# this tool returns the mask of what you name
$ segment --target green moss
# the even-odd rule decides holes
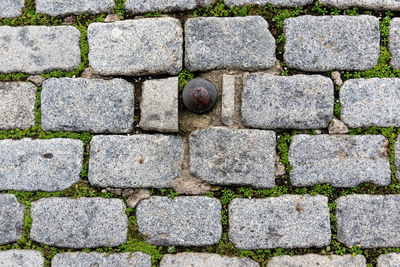
[[[125,0],[115,0],[115,3],[114,14],[116,14],[118,15],[120,19],[124,19],[125,15],[126,15],[125,6]]]

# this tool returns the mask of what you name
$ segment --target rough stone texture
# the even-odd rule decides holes
[[[0,129],[4,130],[17,129],[26,129],[34,126],[35,122],[35,113],[34,109],[36,98],[36,87],[30,83],[20,82],[10,82],[6,83],[0,83]]]
[[[199,246],[212,245],[218,243],[220,239],[222,231],[221,216],[221,203],[217,199],[206,197],[177,197],[173,199],[166,197],[152,197],[149,199],[143,200],[138,204],[136,215],[140,233],[146,237],[146,241],[152,244],[163,246]]]
[[[329,78],[318,75],[298,75],[286,77],[282,76],[278,76],[262,73],[251,74],[244,80],[244,90],[242,94],[242,109],[241,109],[243,124],[249,127],[268,129],[294,129],[311,129],[326,128],[333,116],[334,102],[334,87],[333,83]]]
[[[58,70],[69,71],[75,69],[80,65],[81,59],[80,46],[79,42],[80,36],[80,32],[77,28],[70,26],[56,26],[52,27],[42,26],[30,26],[18,27],[0,26],[0,73],[5,73],[22,72],[36,74]]]
[[[378,0],[380,1],[374,0],[320,0],[319,2],[323,5],[327,6],[328,7],[337,7],[335,8],[345,9],[353,7],[359,7],[364,9],[381,10],[388,10],[399,11],[400,9],[400,2],[397,0]]]
[[[266,69],[272,67],[276,61],[275,54],[275,42],[274,38],[268,29],[268,22],[259,16],[248,16],[246,17],[222,18],[206,17],[208,18],[193,18],[186,21],[185,26],[185,67],[191,71],[203,71],[217,69],[230,69],[251,70]]]
[[[349,130],[348,128],[342,121],[335,118],[333,118],[329,125],[328,130],[329,134],[345,134],[349,132]]]
[[[327,267],[366,267],[366,257],[359,255],[355,256],[351,255],[346,255],[342,256],[334,255],[325,256],[313,254],[305,254],[307,255],[295,256],[284,256],[272,257],[268,262],[267,267],[284,267],[282,266],[299,267],[320,266]]]
[[[260,199],[234,199],[229,205],[229,238],[237,248],[246,250],[274,248],[296,248],[323,247],[329,245],[331,237],[330,218],[328,203],[328,198],[320,195],[316,196],[302,195],[285,195],[280,197]]]
[[[94,136],[91,142],[91,147],[89,165],[89,180],[91,184],[102,187],[133,188],[160,188],[171,187],[174,179],[180,177],[183,147],[182,141],[179,137],[160,135],[135,135],[133,136]]]
[[[229,126],[234,124],[235,108],[235,80],[236,76],[234,75],[225,75],[224,73],[223,78],[222,99],[221,121],[224,124]]]
[[[26,80],[31,82],[37,86],[42,86],[43,82],[47,79],[45,78],[40,75],[32,75],[34,76],[29,76]]]
[[[264,6],[268,4],[270,4],[274,5],[278,7],[296,7],[309,5],[313,3],[313,0],[224,0],[225,4],[229,7],[237,6],[252,5],[259,5]]]
[[[24,0],[2,0],[0,8],[0,17],[3,18],[13,18],[22,15],[22,11],[24,7]]]
[[[41,97],[42,129],[46,131],[65,131],[101,133],[129,133],[133,129],[135,104],[134,99],[134,86],[130,83],[122,79],[104,80],[90,79],[52,78],[44,82]]]
[[[77,248],[110,247],[121,245],[127,241],[128,219],[125,213],[126,207],[122,200],[118,199],[90,198],[71,199],[67,198],[43,198],[32,203],[31,209],[32,227],[30,234],[31,239],[37,242],[46,244],[51,246]]]
[[[36,13],[47,14],[51,16],[56,16],[77,15],[85,13],[90,13],[94,14],[103,13],[111,13],[115,6],[114,0],[36,0]]]
[[[151,256],[147,254],[141,252],[129,253],[117,253],[109,254],[93,252],[89,253],[75,252],[70,252],[68,253],[60,253],[55,255],[52,260],[51,265],[53,267],[94,267],[112,267],[110,266],[121,267],[126,266],[151,267]]]
[[[13,250],[1,251],[0,254],[0,266],[3,267],[41,267],[45,266],[45,260],[40,251],[28,250],[17,250]]]
[[[164,132],[179,132],[178,119],[178,77],[156,80],[149,80],[144,82],[142,88],[142,100],[140,105],[141,111],[141,117],[139,125],[144,130]]]
[[[200,7],[210,6],[215,0],[149,0],[145,1],[131,0],[127,0],[125,3],[126,10],[131,13],[136,14],[141,14],[151,12],[157,12],[159,11],[164,12],[168,12],[189,10]]]
[[[175,192],[180,194],[181,195],[203,195],[205,194],[213,188],[212,186],[206,183],[200,179],[195,177],[191,176],[189,171],[185,169],[182,173],[181,177],[175,179],[172,187]]]
[[[397,179],[400,180],[400,140],[398,139],[395,144],[395,159],[396,175]]]
[[[141,200],[146,199],[151,197],[149,190],[143,189],[138,189],[133,195],[129,196],[129,197],[127,200],[127,204],[128,208],[132,208],[136,207],[136,206]]]
[[[307,15],[294,18],[285,19],[284,32],[286,39],[284,57],[288,67],[308,71],[315,71],[320,72],[334,70],[365,70],[370,69],[377,65],[380,52],[380,40],[379,21],[376,17],[364,15],[358,16],[311,16]]]
[[[258,263],[248,258],[229,257],[225,256],[223,257],[217,254],[205,253],[179,253],[174,255],[168,254],[164,255],[160,263],[160,267],[180,267],[184,266],[199,267],[210,267],[208,266],[221,267],[225,266],[234,267],[256,267],[260,266]]]
[[[337,236],[338,241],[349,247],[359,244],[361,248],[400,247],[400,195],[387,195],[383,196],[375,195],[348,195],[350,196],[340,197],[336,202],[336,213],[337,227],[338,231]]]
[[[400,254],[396,253],[390,253],[388,254],[384,254],[379,256],[377,260],[377,267],[396,267],[400,266]]]
[[[14,195],[10,194],[0,194],[0,245],[18,241],[21,237],[24,220],[25,205],[21,204]],[[0,267],[1,265],[1,258],[0,260]]]
[[[370,182],[380,186],[386,186],[390,184],[391,178],[390,164],[388,155],[389,143],[384,136],[376,135],[353,136],[345,135],[295,135],[292,140],[289,151],[289,160],[292,167],[290,175],[291,182],[295,186],[311,186],[317,184],[328,183],[336,187],[355,187],[362,183]]]
[[[334,82],[335,85],[337,86],[341,86],[343,85],[343,81],[342,81],[340,72],[338,71],[334,71],[331,73],[331,77]]]
[[[275,133],[271,131],[253,130],[232,130],[220,127],[195,131],[189,136],[190,154],[190,172],[197,177],[211,184],[226,185],[242,185],[253,186],[259,188],[270,188],[275,186],[275,160],[276,140]]]
[[[13,140],[9,139],[0,141],[0,155],[8,155],[0,157],[0,190],[39,191],[46,191],[48,192],[65,190],[80,180],[80,172],[82,167],[83,151],[83,144],[80,140],[64,139],[34,140],[26,138],[21,140]]]
[[[389,51],[391,55],[391,63],[390,61],[391,66],[397,69],[400,69],[400,18],[393,18],[390,23],[389,30],[389,40],[388,45]]]
[[[347,80],[341,88],[340,92],[341,114],[341,120],[350,127],[355,128],[361,127],[366,128],[374,126],[383,127],[400,127],[400,107],[398,103],[400,102],[400,79],[392,78],[386,79],[373,78],[369,79],[357,79]]]
[[[89,64],[96,73],[104,75],[126,75],[130,76],[154,74],[177,74],[182,70],[183,52],[183,34],[181,25],[178,19],[171,18],[149,18],[142,19],[119,21],[112,23],[93,23],[88,26],[89,58]]]

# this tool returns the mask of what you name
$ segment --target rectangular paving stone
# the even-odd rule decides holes
[[[377,262],[377,267],[395,267],[400,266],[400,254],[396,253],[389,253],[387,254],[383,254],[378,257]]]
[[[273,257],[267,262],[267,267],[281,267],[285,266],[300,267],[319,266],[328,267],[367,267],[366,260],[365,256],[359,255],[355,256],[351,255],[337,256],[339,255],[329,255],[305,254],[307,255],[289,256],[281,256]]]
[[[292,184],[299,187],[306,186],[312,186],[318,184],[328,183],[335,187],[355,187],[362,183],[373,183],[379,186],[386,186],[390,184],[391,180],[391,175],[389,157],[388,153],[389,147],[389,143],[385,137],[380,135],[366,135],[360,136],[338,135],[295,135],[292,139],[289,151],[289,160],[292,167],[290,178]]]
[[[396,140],[394,148],[395,150],[395,159],[396,175],[397,179],[400,180],[400,142],[398,138],[397,141]]]
[[[147,254],[141,252],[129,253],[114,253],[107,255],[106,253],[90,252],[92,253],[76,252],[68,252],[66,253],[59,253],[54,256],[51,263],[51,267],[97,267],[109,267],[113,266],[118,267],[130,266],[147,267],[151,267],[152,265],[151,256]]]
[[[349,248],[358,244],[362,248],[400,247],[400,195],[350,195],[336,199],[336,213],[337,227],[338,231],[337,236],[338,241],[344,244]]]
[[[378,0],[380,1],[374,0],[319,0],[320,4],[321,4],[328,7],[334,7],[336,8],[345,9],[353,7],[357,7],[365,9],[380,10],[391,10],[396,11],[400,10],[400,2],[397,0]]]
[[[227,128],[217,127],[208,129],[195,131],[189,136],[190,156],[190,171],[193,175],[210,184],[227,185],[234,185],[253,186],[259,188],[271,188],[275,186],[275,170],[276,140],[275,133],[271,131],[253,130],[242,129],[238,130],[231,130]]]
[[[156,196],[140,201],[137,207],[136,214],[137,221],[139,228],[139,232],[145,236],[148,243],[160,246],[201,246],[212,245],[218,243],[220,239],[222,231],[221,216],[221,204],[218,199],[198,196],[192,197],[176,197],[173,199],[166,197],[160,197]]]
[[[4,130],[17,129],[27,129],[34,126],[35,122],[35,112],[34,110],[36,98],[36,93],[37,89],[34,85],[30,83],[20,82],[8,82],[4,83],[0,83],[0,129]]]
[[[95,72],[102,75],[125,75],[130,76],[156,74],[169,74],[173,75],[177,74],[182,70],[183,52],[183,34],[181,25],[179,20],[168,17],[163,18],[151,18],[119,21],[112,23],[93,23],[89,25],[88,30],[89,54],[89,63]]]
[[[145,1],[131,0],[127,0],[125,3],[126,10],[130,13],[137,14],[141,14],[151,12],[169,12],[190,10],[195,8],[202,7],[210,6],[215,0],[149,0]]]
[[[97,14],[100,13],[111,13],[115,6],[114,0],[36,0],[36,13],[46,14],[52,16],[58,16],[77,15],[85,13]]]
[[[142,100],[140,105],[141,111],[141,116],[139,125],[143,130],[165,132],[179,132],[178,117],[178,108],[179,104],[178,87],[178,77],[172,77],[172,78],[144,81],[142,88]]]
[[[0,267],[19,267],[24,266],[31,267],[44,267],[45,261],[45,260],[40,251],[28,250],[20,250],[12,249],[14,250],[1,251],[0,254]]]
[[[224,0],[225,4],[229,7],[234,7],[248,5],[257,5],[264,6],[268,4],[271,4],[278,7],[297,7],[309,5],[313,3],[313,0]]]
[[[14,195],[10,194],[0,194],[0,245],[2,245],[18,241],[21,238],[24,221],[25,205],[21,204]],[[0,267],[1,265],[1,256],[0,258]]]
[[[12,18],[17,17],[22,15],[22,13],[24,6],[24,0],[2,0],[0,8],[0,17],[3,18]]]
[[[107,199],[97,198],[82,198],[78,199],[62,198],[43,198],[32,203],[31,209],[32,227],[30,233],[31,240],[51,246],[61,247],[78,248],[112,247],[124,244],[127,240],[128,218],[125,212],[126,207],[122,199]]]
[[[284,25],[284,32],[286,39],[284,57],[288,67],[308,71],[320,72],[334,70],[365,70],[370,69],[377,65],[380,52],[380,37],[379,22],[378,18],[366,15],[354,16],[311,16],[307,15],[286,19]]]
[[[90,183],[95,186],[121,188],[159,188],[172,187],[173,181],[180,176],[183,148],[182,140],[178,137],[162,135],[144,135],[122,136],[102,136],[98,135],[93,137],[91,143],[88,178]]]
[[[205,267],[209,266],[220,267],[256,267],[260,266],[257,262],[245,257],[234,257],[222,256],[218,254],[204,253],[179,253],[174,255],[172,254],[168,254],[164,255],[160,263],[160,267],[180,267],[184,266],[199,267]]]
[[[41,96],[41,125],[43,130],[48,131],[67,131],[101,133],[127,133],[131,132],[133,128],[135,103],[134,98],[135,90],[133,84],[121,79],[106,80],[94,79],[89,79],[54,78],[44,81]]]
[[[51,139],[45,140],[25,138],[21,140],[11,140],[9,139],[0,141],[0,180],[0,190],[37,191],[44,191],[48,192],[63,191],[79,181],[83,157],[83,144],[81,140],[65,139]]]
[[[237,248],[246,250],[261,249],[284,248],[298,248],[323,247],[330,244],[331,236],[330,216],[328,205],[328,198],[320,195],[315,196],[303,195],[283,195],[285,196],[261,199],[234,199],[229,205],[229,239]]]
[[[5,73],[22,72],[34,74],[40,74],[44,72],[49,72],[55,70],[70,71],[78,68],[81,62],[80,43],[80,31],[76,28],[72,26],[55,26],[51,27],[43,26],[28,26],[18,27],[0,26],[0,73]]]
[[[390,23],[389,30],[388,45],[389,51],[391,55],[391,60],[390,64],[393,68],[400,69],[400,18],[393,18]]]
[[[267,69],[274,66],[276,60],[275,53],[275,39],[269,31],[267,21],[260,16],[246,16],[248,17],[220,18],[208,17],[188,19],[185,24],[185,67],[191,71],[203,71],[217,69],[228,69],[251,70]]]
[[[341,120],[350,127],[355,128],[361,127],[366,128],[375,126],[380,127],[400,127],[400,107],[398,103],[400,102],[400,79],[392,78],[386,79],[373,78],[369,79],[355,79],[347,80],[341,88],[340,90]]]
[[[334,86],[331,79],[318,75],[298,75],[285,77],[283,76],[277,76],[265,73],[250,74],[244,81],[244,90],[242,94],[242,107],[241,111],[243,124],[249,127],[268,129],[310,129],[327,128],[329,123],[333,116],[334,100]]]
[[[222,100],[221,119],[221,123],[222,123],[229,126],[234,124],[235,116],[235,84],[236,76],[234,75],[225,75],[224,73],[223,77]]]

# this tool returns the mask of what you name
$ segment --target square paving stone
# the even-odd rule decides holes
[[[259,16],[248,16],[246,17],[222,18],[206,17],[208,18],[196,18],[188,19],[185,24],[185,67],[191,71],[204,71],[216,69],[228,69],[251,70],[267,69],[274,66],[276,60],[275,53],[275,39],[269,31],[267,21]]]
[[[390,253],[388,254],[384,254],[379,256],[377,260],[377,267],[396,267],[400,266],[400,254],[396,253]]]
[[[137,14],[141,14],[151,12],[169,12],[190,10],[199,7],[203,7],[210,6],[215,0],[148,0],[144,1],[138,0],[127,0],[125,3],[126,10],[130,13]]]
[[[129,76],[159,74],[169,74],[173,75],[177,74],[182,70],[183,52],[183,34],[181,25],[178,19],[167,17],[162,18],[150,18],[120,21],[112,23],[93,23],[89,25],[88,30],[89,54],[89,63],[95,72],[102,75],[125,75]]]
[[[0,245],[6,244],[18,241],[22,235],[22,231],[24,223],[25,205],[21,204],[14,195],[10,194],[0,194]],[[1,263],[1,253],[0,256],[0,266],[2,266]]]
[[[202,180],[211,184],[253,186],[259,188],[271,188],[275,186],[275,172],[276,140],[275,133],[271,131],[239,129],[241,130],[231,130],[227,128],[217,127],[208,129],[195,131],[189,136],[190,156],[190,172]]]
[[[234,257],[222,256],[218,254],[204,253],[179,253],[174,255],[170,254],[164,255],[160,263],[160,267],[181,267],[185,266],[196,267],[208,267],[212,266],[219,267],[259,267],[260,265],[256,262],[248,258],[244,257]]]
[[[326,77],[318,75],[297,75],[288,77],[271,75],[266,73],[258,73],[247,76],[244,82],[244,90],[242,94],[242,109],[241,109],[243,124],[249,127],[267,129],[310,129],[327,128],[329,123],[333,116],[334,102],[334,86],[332,80]]]
[[[102,13],[112,13],[115,6],[114,0],[35,0],[36,8],[36,13],[46,14],[52,16],[62,16],[73,15],[71,14],[77,15],[85,13],[97,14]]]
[[[27,129],[34,126],[35,122],[35,110],[34,110],[36,98],[36,93],[37,89],[33,84],[22,82],[7,82],[5,83],[0,83],[0,129],[4,130],[17,129]]]
[[[0,7],[0,17],[3,18],[12,18],[17,17],[22,15],[22,13],[24,6],[24,1],[26,0],[2,0]]]
[[[377,65],[380,52],[380,40],[379,19],[375,17],[366,15],[354,16],[314,16],[306,15],[293,18],[286,19],[284,25],[284,32],[286,39],[284,55],[284,59],[288,67],[308,71],[320,72],[334,70],[365,70],[370,69]]]
[[[313,266],[318,267],[318,266],[325,267],[367,267],[366,260],[365,256],[359,255],[355,256],[351,255],[345,255],[341,256],[335,255],[325,255],[309,254],[304,255],[290,256],[281,256],[273,257],[267,262],[267,267],[309,267]]]
[[[135,90],[133,84],[121,79],[106,80],[94,79],[90,79],[52,78],[44,82],[41,95],[41,99],[42,129],[46,131],[65,131],[103,133],[129,133],[133,130],[135,104],[134,99]]]
[[[313,3],[313,0],[224,0],[224,3],[229,7],[239,6],[250,5],[257,5],[264,6],[268,4],[271,4],[278,7],[297,7],[309,5]]]
[[[41,267],[45,266],[45,259],[42,255],[40,251],[28,250],[20,250],[12,249],[14,250],[1,251],[0,254],[0,266],[3,267]]]
[[[221,216],[221,204],[218,199],[206,197],[194,196],[196,197],[176,197],[173,199],[166,197],[153,197],[140,201],[137,207],[136,214],[137,221],[139,228],[139,232],[145,236],[148,243],[160,246],[201,246],[212,245],[218,243],[220,239],[222,231]]]
[[[229,205],[229,239],[237,248],[247,250],[281,248],[298,248],[321,247],[329,245],[331,240],[331,232],[330,217],[328,205],[328,198],[320,195],[315,196],[303,195],[283,195],[285,196],[261,199],[234,199]]]
[[[325,6],[338,8],[343,9],[347,9],[353,7],[357,7],[365,9],[380,10],[389,10],[396,11],[400,10],[400,2],[397,0],[378,0],[380,1],[374,0],[319,0],[320,4],[321,4]]]

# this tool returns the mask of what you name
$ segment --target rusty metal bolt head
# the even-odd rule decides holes
[[[217,102],[218,98],[218,93],[215,85],[211,82],[205,79],[201,78],[196,78],[187,83],[183,91],[182,95],[184,104],[186,108],[195,113],[201,114],[211,110]]]

